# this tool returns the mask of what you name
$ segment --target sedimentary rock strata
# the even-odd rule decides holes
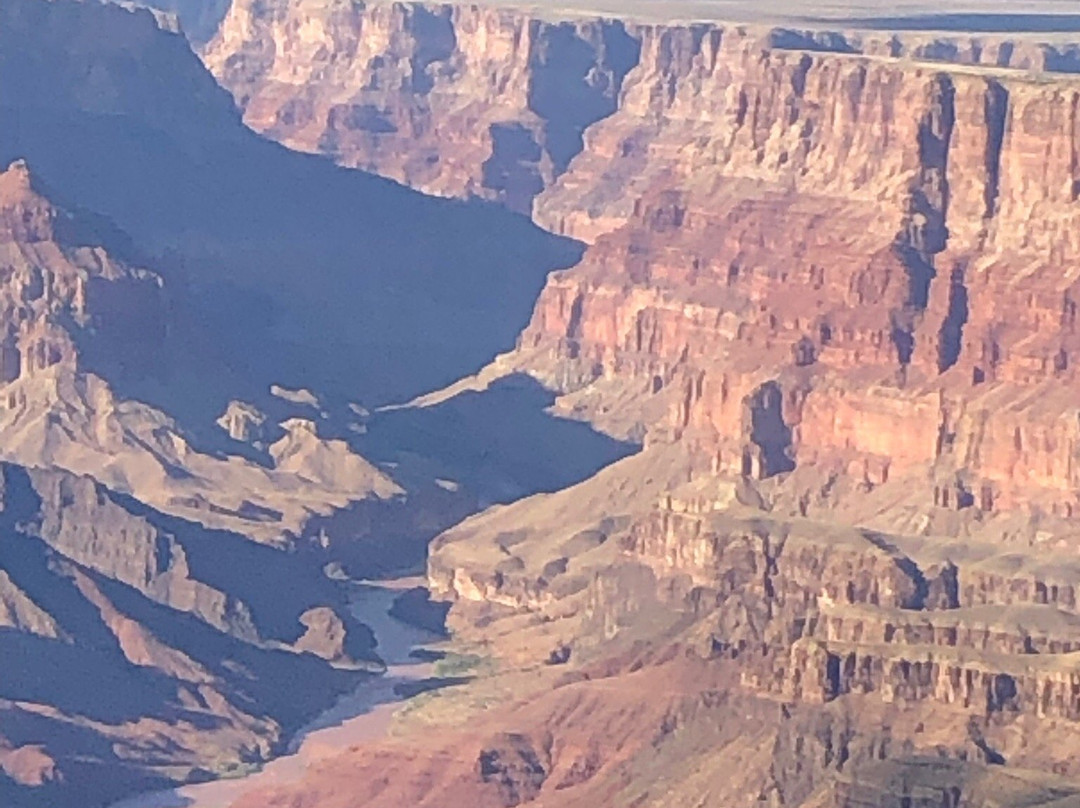
[[[483,184],[494,157],[489,116],[532,121],[536,95],[553,85],[569,96],[577,73],[547,70],[560,42],[575,43],[604,102],[579,120],[565,103],[539,126],[585,133],[571,156],[540,171],[531,192],[510,202],[550,228],[594,243],[582,265],[551,280],[521,341],[524,367],[566,391],[603,377],[658,398],[660,414],[629,418],[625,407],[609,407],[627,433],[704,430],[716,433],[718,468],[768,475],[794,461],[861,465],[870,484],[930,466],[938,483],[926,495],[949,508],[973,500],[988,509],[1009,508],[1023,496],[1060,515],[1070,514],[1070,412],[1064,398],[1070,378],[1070,276],[1059,269],[1073,255],[1071,78],[1036,72],[1069,69],[1060,45],[1021,41],[929,42],[916,36],[824,35],[718,25],[685,26],[592,21],[558,24],[515,10],[393,4],[314,9],[301,3],[256,10],[239,3],[205,53],[207,64],[233,92],[252,125],[280,140],[440,193],[497,196],[503,191]],[[347,102],[395,123],[358,127],[361,139],[349,149],[318,145]],[[1048,388],[1035,398],[1020,391],[1042,384]],[[427,175],[397,162],[423,162]],[[540,145],[534,161],[550,160]]]
[[[1075,85],[1071,78],[933,64],[895,54],[826,52],[716,27],[652,26],[641,29],[642,61],[624,78],[618,110],[586,130],[583,154],[537,199],[533,214],[547,226],[591,242],[581,265],[552,276],[517,347],[474,382],[478,387],[511,368],[531,373],[562,393],[558,409],[622,435],[644,435],[649,453],[681,453],[684,480],[663,485],[650,512],[615,478],[600,476],[575,491],[577,501],[593,503],[591,525],[579,506],[571,511],[577,532],[621,515],[625,523],[592,555],[569,560],[561,576],[590,579],[584,588],[560,591],[545,573],[565,537],[549,528],[499,551],[498,535],[533,520],[527,503],[452,530],[435,544],[431,581],[465,616],[486,602],[485,622],[509,607],[555,622],[583,648],[640,632],[672,632],[645,617],[666,605],[692,622],[694,647],[757,696],[798,704],[892,704],[920,720],[940,709],[980,727],[956,748],[944,742],[937,752],[1074,773],[1050,753],[996,733],[1075,732],[1075,479],[1076,383],[1071,362],[1075,197],[1072,189]],[[511,654],[528,650],[490,627]],[[909,734],[902,755],[923,747]]]
[[[191,518],[297,548],[334,550],[332,533],[392,536],[439,530],[427,564],[432,594],[450,602],[455,641],[476,656],[461,688],[416,704],[418,732],[329,759],[294,788],[255,792],[240,804],[500,805],[978,805],[991,791],[1003,806],[1074,798],[1080,732],[1080,565],[1076,307],[1080,187],[1075,46],[1001,37],[846,34],[726,25],[554,18],[517,9],[411,4],[236,3],[202,56],[256,130],[283,143],[438,195],[493,199],[584,245],[584,254],[528,263],[512,257],[554,245],[495,206],[426,202],[374,177],[358,212],[310,201],[360,176],[305,157],[301,198],[287,244],[279,215],[223,251],[259,290],[270,251],[247,257],[248,244],[275,237],[295,262],[275,279],[275,300],[331,307],[343,334],[359,322],[409,360],[424,358],[374,292],[403,290],[404,309],[473,311],[473,285],[546,283],[515,346],[475,377],[403,408],[408,480],[437,469],[435,512],[380,534],[377,509],[398,507],[401,486],[350,448],[349,435],[323,436],[325,397],[306,371],[257,404],[232,389],[213,414],[243,460],[196,452],[169,417],[121,399],[82,367],[84,338],[129,314],[160,311],[164,281],[66,233],[69,220],[35,191],[24,164],[0,177],[0,239],[10,271],[0,299],[0,416],[6,457],[97,477],[28,473],[37,498],[35,536],[79,609],[44,601],[26,569],[1,570],[0,623],[34,642],[106,648],[126,672],[165,678],[167,712],[141,711],[143,726],[183,726],[174,708],[223,719],[213,743],[233,765],[266,757],[289,722],[247,707],[244,675],[215,668],[156,614],[181,612],[226,648],[335,676],[358,663],[341,611],[304,595],[279,611],[262,590],[220,577]],[[476,501],[504,502],[442,531],[466,510],[449,466],[478,481],[502,446],[463,460],[425,445],[424,423],[462,424],[452,402],[498,395],[526,375],[531,403],[643,445],[642,451],[560,491],[501,479]],[[25,787],[43,788],[72,776],[74,763],[0,725],[0,767]],[[201,72],[196,87],[215,112],[209,140],[161,97],[145,101],[193,152],[250,142]],[[124,113],[124,95],[71,81],[57,97],[81,113]],[[326,261],[348,267],[365,293],[353,303],[305,282]],[[352,231],[360,217],[374,234],[333,252],[307,232]],[[485,247],[450,264],[416,235]],[[290,357],[301,366],[343,344],[330,338]],[[461,274],[484,253],[507,263],[491,275]],[[189,776],[207,761],[185,749],[167,760]],[[430,348],[452,332],[414,314]],[[393,274],[356,270],[376,246]],[[229,180],[231,189],[264,188],[255,169]],[[189,242],[184,247],[207,277],[219,268]],[[369,417],[354,403],[348,429],[362,435]],[[117,725],[95,715],[92,732],[113,739]],[[390,378],[392,362],[348,364]],[[1004,787],[991,764],[1017,776],[1023,786]],[[227,245],[229,233],[189,218]],[[93,526],[122,521],[119,538]]]
[[[580,150],[583,129],[614,111],[623,78],[637,60],[639,44],[619,22],[550,22],[525,18],[517,11],[481,7],[380,4],[282,5],[274,9],[235,4],[205,53],[206,63],[235,94],[250,126],[296,148],[333,155],[342,164],[375,171],[431,193],[459,196],[477,195],[498,199],[514,209],[528,212],[536,195],[562,173]]]
[[[0,794],[13,805],[60,804],[74,796],[95,805],[135,789],[210,772],[222,773],[269,757],[316,705],[305,694],[273,697],[269,691],[297,676],[314,677],[329,689],[318,702],[329,705],[335,693],[352,687],[355,675],[334,668],[378,667],[373,653],[360,636],[346,643],[354,654],[312,652],[311,631],[300,637],[305,598],[319,598],[317,581],[241,536],[173,520],[83,477],[4,464],[2,471],[0,610],[5,665],[0,687],[0,745],[6,779],[0,779]],[[274,594],[265,596],[245,585],[243,570],[212,567],[215,552],[254,565],[279,581]],[[338,635],[363,631],[330,616]],[[309,579],[291,591],[283,585],[298,574]],[[323,611],[347,613],[341,600]],[[326,582],[321,598],[336,599]]]

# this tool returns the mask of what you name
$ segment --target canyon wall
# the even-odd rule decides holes
[[[208,67],[236,99],[249,126],[293,148],[328,155],[340,164],[372,171],[434,194],[491,198],[527,213],[541,194],[536,210],[543,222],[578,228],[581,236],[608,226],[612,205],[626,212],[634,200],[611,185],[580,182],[567,170],[572,159],[600,148],[600,158],[632,159],[632,143],[616,154],[592,141],[586,148],[582,134],[597,122],[621,112],[659,112],[700,49],[722,59],[731,52],[721,39],[747,40],[774,52],[862,55],[869,59],[958,64],[979,68],[1072,72],[1080,70],[1078,47],[1066,42],[988,35],[816,31],[716,23],[680,26],[590,17],[583,13],[561,19],[555,14],[503,6],[373,2],[368,3],[246,2],[234,3],[202,55]],[[559,179],[581,195],[582,207],[554,193],[548,214],[545,190]],[[670,86],[656,83],[664,75]]]
[[[814,32],[717,24],[673,25],[588,19],[561,22],[515,9],[392,3],[316,7],[300,2],[256,6],[240,2],[203,53],[207,65],[236,98],[250,126],[293,147],[321,153],[434,193],[498,198],[550,229],[592,244],[581,265],[551,278],[520,341],[518,367],[567,392],[603,378],[656,403],[645,418],[622,406],[602,406],[624,434],[699,434],[717,469],[768,477],[799,462],[862,468],[868,484],[931,470],[927,498],[950,507],[973,500],[987,511],[1030,502],[1066,518],[1077,505],[1073,463],[1078,419],[1068,399],[1075,372],[1074,273],[1060,270],[1077,260],[1076,85],[1072,45],[1029,37]]]
[[[507,374],[528,373],[557,394],[553,410],[645,447],[579,485],[480,513],[443,533],[432,545],[427,572],[434,595],[450,601],[457,639],[529,671],[564,668],[548,706],[497,713],[523,732],[498,748],[507,768],[476,766],[503,784],[530,775],[512,804],[701,804],[840,805],[981,804],[986,763],[1078,776],[1072,750],[1080,737],[1077,507],[1080,502],[1076,305],[1080,242],[1080,100],[1075,45],[1026,38],[813,32],[747,26],[595,20],[551,21],[548,14],[495,8],[405,4],[312,5],[237,2],[203,56],[254,127],[275,140],[439,194],[494,199],[588,245],[579,264],[551,274],[515,347],[473,378],[420,403],[432,407],[463,391],[482,393]],[[710,748],[677,786],[629,795],[637,771],[680,771],[688,743],[676,709],[641,730],[642,749],[597,752],[565,789],[543,779],[577,743],[553,716],[656,695],[646,677],[689,661],[698,666],[692,698],[725,705],[746,734],[741,746]],[[921,756],[950,761],[925,774]],[[454,780],[463,795],[487,793]],[[551,734],[529,746],[537,725]]]
[[[643,436],[647,452],[682,452],[685,482],[673,482],[649,512],[619,485],[597,479],[575,496],[598,503],[595,522],[624,515],[628,526],[550,575],[564,534],[537,536],[506,551],[521,561],[491,577],[495,524],[466,523],[438,540],[430,565],[432,583],[464,613],[490,603],[561,620],[581,650],[644,631],[663,604],[695,621],[695,649],[757,696],[795,704],[882,703],[923,721],[937,709],[984,727],[947,752],[1075,775],[1075,769],[1013,727],[1054,729],[1071,739],[1077,729],[1076,534],[1078,428],[1075,317],[1078,200],[1075,171],[1080,85],[1039,65],[933,64],[927,54],[819,47],[721,27],[640,26],[641,59],[624,80],[617,110],[585,130],[583,152],[535,200],[533,216],[546,227],[590,243],[581,264],[551,276],[514,353],[498,358],[489,372],[528,371],[561,394],[557,410],[624,436]],[[567,592],[567,580],[592,575],[588,588]],[[923,743],[914,730],[903,740],[909,752]],[[837,805],[854,798],[838,784]]]
[[[654,65],[677,65],[628,75],[621,109],[587,131],[585,152],[537,204],[541,222],[594,242],[580,266],[551,279],[520,342],[522,352],[548,382],[579,387],[591,379],[616,378],[643,397],[668,395],[668,419],[657,431],[709,434],[718,469],[766,477],[802,462],[861,469],[870,486],[910,473],[943,481],[962,478],[960,494],[927,493],[935,505],[997,509],[1034,506],[1068,517],[1076,506],[1076,432],[1073,300],[1077,205],[1073,176],[1078,89],[1072,81],[1007,72],[991,75],[892,60],[767,50],[750,37],[697,37],[690,31],[669,28],[642,46]],[[584,188],[619,188],[599,217],[584,216]]]
[[[623,78],[637,61],[639,44],[620,24],[595,21],[547,23],[509,10],[469,6],[327,4],[263,6],[234,4],[214,39],[206,47],[205,62],[225,86],[233,91],[249,125],[292,147],[331,155],[344,165],[371,170],[433,194],[495,197],[514,209],[529,212],[533,198],[557,176],[580,151],[582,133],[588,125],[614,111]]]

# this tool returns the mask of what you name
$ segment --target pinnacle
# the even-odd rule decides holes
[[[21,201],[34,194],[32,186],[32,178],[30,170],[25,160],[17,159],[9,165],[5,172],[0,173],[0,202],[9,204],[15,202]]]

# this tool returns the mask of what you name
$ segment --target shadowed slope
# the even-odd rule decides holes
[[[0,797],[5,805],[101,805],[135,788],[155,786],[164,778],[204,777],[264,759],[314,714],[330,706],[337,695],[356,687],[363,669],[378,670],[371,633],[349,619],[341,651],[334,659],[297,642],[310,605],[325,605],[348,618],[342,594],[303,562],[224,531],[212,531],[162,515],[69,474],[0,465],[0,660],[0,766],[19,787],[0,776]],[[216,566],[206,558],[211,542],[218,546]],[[264,588],[251,586],[257,569]]]
[[[78,3],[16,0],[0,8],[0,102],[6,122],[0,133],[0,161],[25,157],[56,202],[69,207],[86,207],[109,216],[142,247],[171,256],[161,271],[173,291],[175,328],[148,366],[153,379],[91,351],[87,357],[125,393],[169,405],[170,413],[207,415],[219,413],[230,396],[258,397],[275,382],[379,402],[405,398],[439,386],[476,369],[492,355],[511,346],[550,270],[574,263],[580,252],[573,243],[544,234],[524,219],[488,205],[430,199],[364,173],[337,169],[321,159],[295,155],[244,130],[228,96],[216,87],[182,37],[160,30],[148,12]]]

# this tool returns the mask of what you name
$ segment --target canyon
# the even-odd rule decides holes
[[[141,9],[94,3],[21,1],[0,7],[0,320],[4,496],[0,570],[0,803],[16,806],[105,805],[139,791],[245,773],[286,752],[296,733],[345,695],[370,686],[386,667],[369,628],[351,612],[342,580],[418,569],[429,538],[480,505],[573,483],[628,451],[620,442],[542,412],[548,395],[534,383],[507,383],[481,403],[471,396],[423,413],[375,408],[453,380],[512,343],[548,270],[574,262],[579,248],[497,208],[442,201],[281,149],[249,132],[170,18]],[[495,256],[452,234],[489,229],[508,238]],[[457,448],[431,440],[446,419],[459,423]],[[504,441],[498,464],[486,462],[484,441]],[[530,423],[535,441],[512,441],[512,425]],[[428,219],[432,240],[413,240],[410,226]],[[339,361],[348,355],[367,367],[345,372]],[[480,323],[470,311],[501,305]],[[375,216],[358,227],[357,210]]]
[[[1077,301],[1080,286],[1080,46],[1073,28],[982,33],[924,21],[774,19],[676,22],[660,8],[616,15],[495,5],[271,0],[182,5],[181,16],[105,2],[10,0],[0,13],[0,345],[0,644],[0,801],[17,806],[98,804],[222,776],[239,780],[178,795],[225,794],[235,807],[486,806],[1066,806],[1080,802],[1080,504]],[[433,681],[396,693],[402,709],[362,714],[410,650],[366,627],[386,622],[352,608],[349,582],[424,569],[427,587],[394,600],[390,612],[450,633],[420,654]],[[316,715],[343,726],[299,742]],[[349,698],[366,707],[334,718]]]
[[[235,3],[202,56],[253,128],[282,143],[440,196],[491,199],[587,246],[579,263],[551,274],[516,345],[477,374],[413,404],[428,408],[526,374],[557,395],[551,411],[644,447],[581,483],[472,515],[433,540],[427,569],[433,596],[449,601],[454,640],[497,668],[404,712],[393,738],[328,756],[302,785],[254,790],[236,805],[442,804],[448,793],[484,805],[1029,805],[1076,800],[1077,632],[1075,289],[1077,62],[1071,37],[712,23],[670,23],[488,6],[299,3]]]

